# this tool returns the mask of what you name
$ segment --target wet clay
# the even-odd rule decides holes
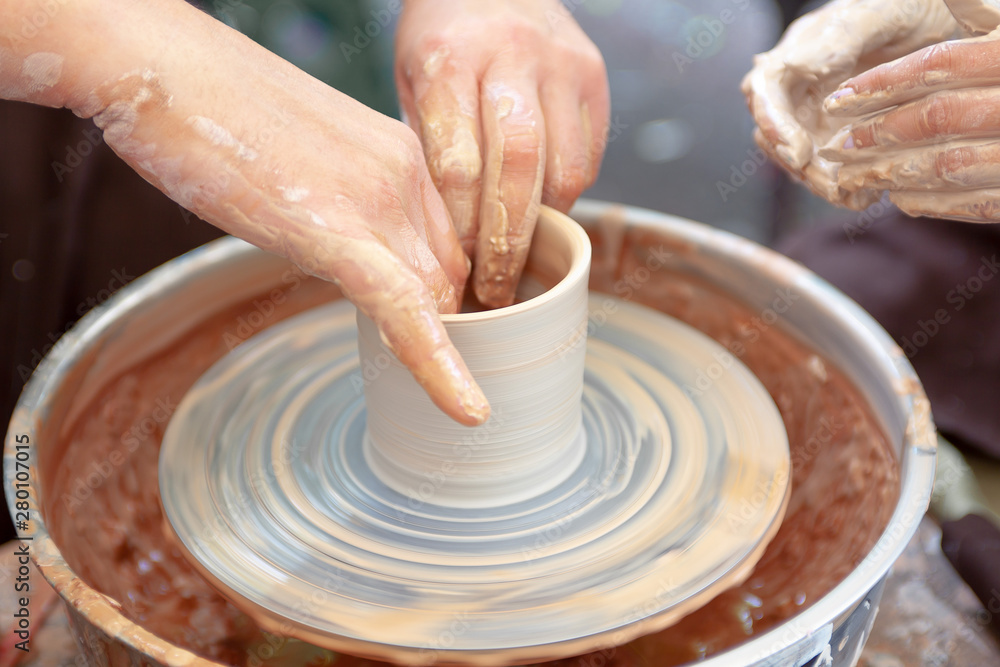
[[[674,665],[709,656],[774,626],[820,599],[864,559],[887,523],[899,494],[898,466],[892,450],[857,391],[838,370],[784,332],[764,313],[752,311],[697,280],[664,269],[644,272],[651,248],[663,247],[663,237],[636,229],[611,243],[594,238],[593,288],[666,312],[709,334],[737,355],[760,379],[780,409],[791,445],[792,494],[783,525],[747,582],[726,592],[670,629],[600,653],[553,663],[560,665]],[[207,367],[227,352],[240,321],[257,308],[252,302],[209,319],[188,337],[110,382],[77,421],[63,429],[61,465],[52,483],[45,512],[53,537],[71,567],[86,581],[121,604],[123,613],[159,636],[210,658],[234,665],[259,664],[261,635],[254,623],[219,596],[162,534],[156,464],[164,427],[181,397]],[[277,305],[267,325],[334,296],[332,288],[311,279],[289,299]],[[337,660],[338,667],[359,667],[376,663],[344,656]],[[601,313],[590,313],[596,325]]]
[[[956,19],[965,29],[975,34],[989,33],[1000,24],[1000,4],[995,0],[945,0],[945,3]]]

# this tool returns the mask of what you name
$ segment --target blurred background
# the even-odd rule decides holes
[[[612,94],[611,134],[599,181],[585,196],[678,214],[773,246],[790,233],[822,222],[835,228],[864,220],[866,214],[835,209],[790,182],[755,149],[751,136],[753,125],[738,85],[756,53],[768,50],[801,7],[793,0],[565,0],[564,4],[605,55]],[[88,310],[105,301],[116,290],[156,266],[219,235],[218,231],[175,205],[136,175],[109,150],[94,125],[67,112],[0,100],[0,370],[0,423],[6,424],[27,378],[51,345]],[[392,35],[396,16],[357,53],[348,48],[378,13],[397,4],[386,0],[215,0],[201,3],[202,8],[327,83],[388,114],[399,117],[392,80]],[[12,535],[8,525],[0,537]],[[0,512],[0,525],[9,518]]]

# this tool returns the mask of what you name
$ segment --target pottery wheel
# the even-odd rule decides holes
[[[583,396],[583,456],[551,474],[564,478],[539,496],[495,507],[460,507],[434,504],[434,489],[447,482],[446,470],[405,493],[383,482],[372,467],[353,305],[342,300],[286,320],[241,345],[208,370],[185,397],[168,428],[160,454],[160,487],[165,516],[191,561],[236,604],[266,628],[333,649],[409,664],[505,664],[547,660],[604,648],[665,627],[747,577],[781,522],[789,491],[789,449],[779,411],[757,378],[718,344],[688,326],[651,309],[620,301],[591,296],[592,325],[587,344]]]

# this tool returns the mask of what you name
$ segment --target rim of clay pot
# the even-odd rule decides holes
[[[860,306],[813,273],[788,258],[744,238],[696,222],[650,210],[582,199],[571,214],[591,221],[606,216],[628,227],[649,227],[665,233],[708,254],[744,262],[778,283],[792,284],[813,301],[813,306],[846,328],[850,345],[866,351],[871,375],[890,379],[895,389],[895,404],[872,409],[890,440],[894,431],[902,431],[901,442],[896,441],[901,468],[900,496],[894,512],[873,549],[839,584],[809,607],[770,630],[698,664],[713,667],[756,662],[800,655],[803,642],[815,642],[820,650],[829,640],[828,627],[841,621],[885,575],[912,537],[929,503],[935,466],[936,440],[929,404],[913,369],[899,345]],[[41,361],[19,397],[4,443],[4,485],[10,514],[15,515],[16,436],[28,434],[31,444],[29,507],[31,528],[18,537],[30,539],[32,557],[41,572],[70,608],[115,640],[164,664],[174,666],[216,667],[220,664],[163,640],[123,615],[120,604],[88,585],[71,569],[48,532],[41,514],[36,448],[41,421],[67,399],[61,395],[68,387],[80,388],[88,375],[77,367],[99,355],[102,336],[126,319],[152,307],[159,297],[225,266],[238,267],[259,250],[233,237],[210,242],[139,277],[82,318]],[[886,424],[885,409],[898,410],[897,423]],[[855,376],[851,382],[864,393]]]
[[[522,302],[499,308],[468,313],[444,314],[439,317],[445,325],[481,322],[514,315],[543,308],[577,286],[582,281],[586,281],[589,273],[591,256],[591,247],[588,235],[582,227],[568,216],[548,207],[543,207],[535,231],[534,243],[546,243],[551,239],[558,243],[564,243],[569,254],[569,264],[566,273],[557,277],[558,282],[540,294]],[[546,238],[539,238],[543,233]]]

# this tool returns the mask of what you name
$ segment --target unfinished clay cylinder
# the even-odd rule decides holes
[[[364,443],[365,459],[383,483],[418,502],[451,507],[493,507],[519,502],[547,492],[565,480],[581,462],[586,442],[580,419],[586,345],[588,283],[591,253],[588,236],[573,220],[548,209],[540,217],[519,292],[519,302],[506,308],[442,316],[446,330],[491,404],[491,418],[484,425],[470,428],[454,421],[437,408],[409,372],[385,346],[374,323],[362,314],[358,314],[358,343],[362,370],[366,371],[367,430]]]

